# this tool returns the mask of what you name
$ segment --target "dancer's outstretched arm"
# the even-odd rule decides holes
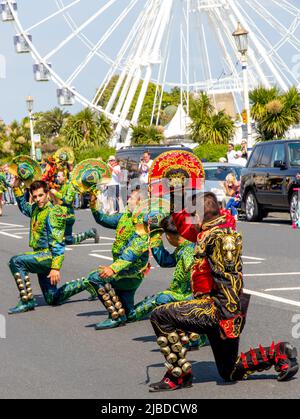
[[[176,261],[176,255],[175,257],[176,251],[172,254],[165,248],[163,243],[162,236],[162,230],[159,230],[156,232],[149,233],[151,234],[150,244],[153,256],[158,264],[162,267],[164,268],[175,267],[177,262]]]
[[[24,215],[30,218],[32,217],[33,211],[36,205],[32,205],[26,201],[25,195],[23,191],[20,187],[20,180],[16,177],[13,187],[14,192],[19,209],[23,215]]]
[[[104,227],[107,228],[112,229],[116,229],[121,218],[123,214],[124,213],[119,213],[111,215],[106,214],[100,210],[96,209],[97,199],[95,195],[91,195],[90,204],[91,210],[95,220],[97,224],[99,224]]]

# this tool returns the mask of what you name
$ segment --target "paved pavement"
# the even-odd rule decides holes
[[[93,324],[106,318],[103,308],[96,302],[88,302],[86,293],[79,295],[63,306],[54,308],[45,305],[36,281],[33,288],[40,304],[36,311],[12,317],[6,315],[7,309],[16,303],[17,291],[7,266],[9,258],[18,253],[28,250],[28,220],[19,213],[16,207],[6,207],[0,222],[0,270],[1,286],[0,305],[1,323],[6,322],[6,339],[0,339],[1,372],[0,377],[0,398],[94,398],[99,399],[146,398],[150,399],[158,397],[148,393],[148,383],[159,380],[164,370],[149,320],[108,331],[94,331]],[[253,295],[246,328],[241,339],[241,350],[245,351],[259,343],[267,345],[273,340],[290,340],[300,349],[300,342],[297,338],[300,328],[292,322],[294,316],[298,314],[297,320],[300,324],[300,231],[292,229],[285,215],[280,218],[271,218],[260,224],[238,223],[244,237],[245,288]],[[162,399],[217,398],[298,398],[300,393],[300,380],[296,379],[288,383],[277,384],[273,370],[262,375],[256,374],[249,381],[227,386],[220,379],[216,370],[210,348],[206,347],[188,356],[194,365],[195,383],[192,389],[158,395]],[[68,247],[63,272],[63,281],[80,278],[100,264],[109,264],[111,256],[110,250],[114,232],[99,227],[102,239],[99,246],[90,241],[83,245]],[[167,287],[173,270],[159,269],[154,262],[154,268],[137,293],[137,300]],[[79,211],[75,228],[78,232],[95,224],[89,211]]]

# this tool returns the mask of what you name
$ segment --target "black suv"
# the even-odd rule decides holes
[[[267,142],[257,144],[254,149],[249,160],[246,168],[242,170],[241,185],[242,207],[245,212],[248,221],[260,221],[267,216],[269,212],[290,212],[291,218],[293,222],[298,220],[298,188],[300,188],[300,182],[297,178],[297,174],[300,174],[300,140],[280,140]]]

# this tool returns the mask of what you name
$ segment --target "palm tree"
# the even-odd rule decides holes
[[[228,144],[233,138],[235,131],[234,121],[230,117],[224,110],[216,112],[207,94],[202,91],[198,99],[191,99],[191,105],[190,116],[192,120],[190,127],[191,138],[196,142],[208,144]]]
[[[56,107],[50,111],[40,114],[36,116],[35,131],[43,136],[48,139],[51,139],[58,136],[63,126],[67,119],[70,115],[68,112],[64,111],[57,107]]]
[[[280,93],[279,94],[279,89],[277,87],[273,87],[269,89],[261,86],[257,88],[250,92],[249,96],[252,103],[251,111],[251,115],[254,120],[260,120],[265,115],[266,111],[266,105],[273,100],[277,99]]]
[[[278,88],[274,87],[270,89],[259,87],[249,94],[252,102],[252,107],[251,114],[257,123],[257,130],[262,141],[267,141],[275,138],[279,139],[284,137],[289,128],[298,123],[300,119],[300,95],[295,87],[290,88],[287,92],[281,93]]]
[[[20,123],[15,120],[8,126],[6,136],[7,134],[7,140],[6,149],[16,155],[23,154],[29,154],[30,150],[30,125],[29,118],[24,118]]]
[[[82,149],[94,146],[101,146],[106,145],[112,132],[110,121],[103,115],[99,115],[87,108],[77,114],[69,117],[63,128],[62,133],[65,137],[68,145],[76,149]]]
[[[150,145],[161,144],[164,140],[165,138],[163,132],[163,127],[157,127],[153,125],[152,126],[140,125],[136,125],[138,126],[133,126],[131,127],[132,131],[132,144],[135,145],[140,145],[145,144]]]

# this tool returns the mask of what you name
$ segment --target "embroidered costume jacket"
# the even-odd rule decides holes
[[[50,268],[60,270],[64,259],[65,244],[64,241],[64,237],[67,213],[67,209],[60,206],[54,206],[49,202],[45,207],[40,210],[36,204],[31,205],[27,202],[23,193],[18,187],[14,191],[20,211],[27,217],[31,218],[30,235],[30,241],[29,246],[33,248],[34,252],[50,252],[52,255],[52,264]]]
[[[114,280],[117,281],[123,278],[143,278],[148,267],[149,255],[148,234],[139,235],[137,232],[132,220],[132,214],[127,208],[124,213],[111,215],[106,214],[93,208],[91,209],[96,222],[104,227],[116,230],[116,237],[112,247],[113,263],[110,267],[115,273]]]
[[[166,294],[171,296],[178,301],[183,301],[192,295],[191,286],[191,269],[194,263],[195,244],[188,241],[185,241],[176,248],[175,252],[171,254],[165,248],[160,233],[151,239],[151,247],[152,253],[156,261],[161,267],[168,268],[176,267],[175,268],[172,280],[169,288],[161,294]]]

